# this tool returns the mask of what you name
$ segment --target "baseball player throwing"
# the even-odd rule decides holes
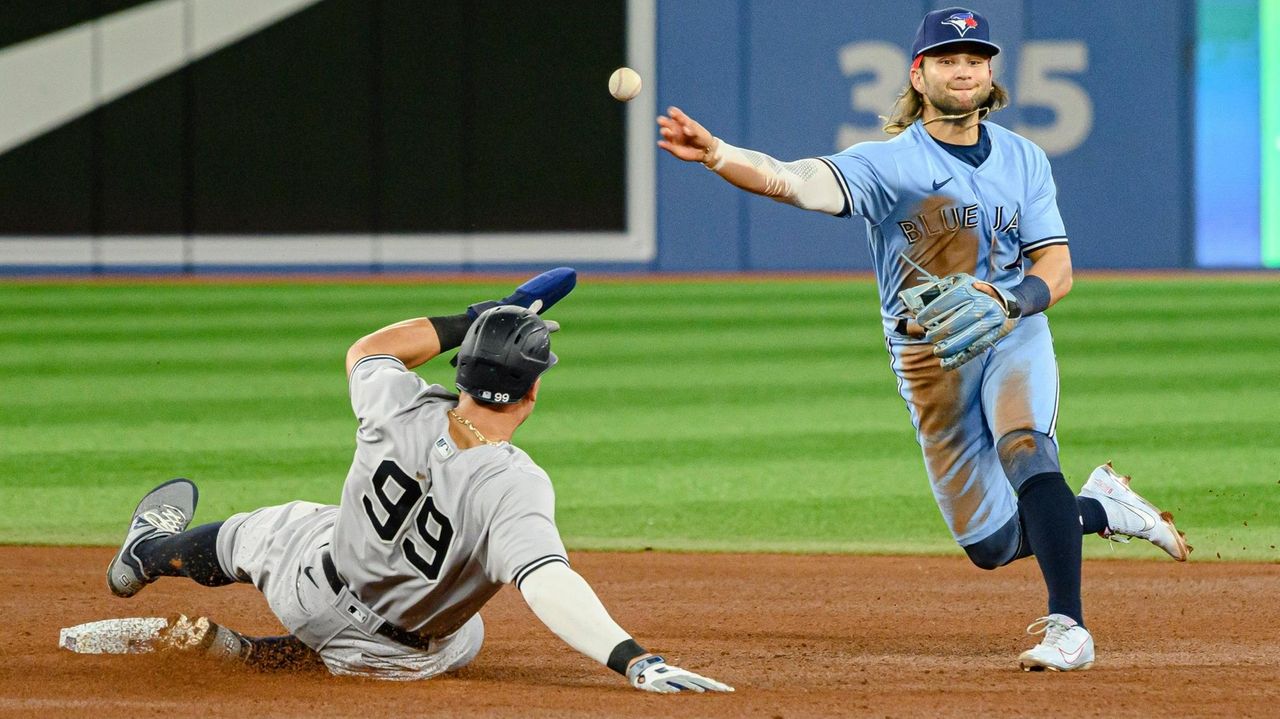
[[[538,316],[574,288],[574,270],[562,267],[528,281],[507,299],[474,305],[463,315],[406,320],[368,335],[349,348],[346,361],[352,407],[358,420],[355,455],[338,506],[299,501],[240,514],[188,530],[197,502],[197,488],[185,478],[168,481],[145,496],[136,509],[121,550],[108,566],[107,583],[116,596],[131,597],[160,576],[185,576],[209,587],[249,581],[260,589],[289,636],[253,639],[207,621],[180,618],[167,631],[171,642],[264,668],[323,663],[331,673],[397,680],[424,679],[465,666],[477,656],[484,638],[480,609],[507,582],[515,585],[538,618],[573,648],[627,677],[634,688],[656,692],[733,691],[730,686],[668,664],[643,648],[615,623],[585,580],[571,569],[554,520],[554,494],[548,475],[510,439],[535,408],[542,374],[556,363],[549,337],[559,326]],[[425,382],[411,369],[458,346],[456,383],[461,396]]]
[[[699,162],[739,188],[808,210],[865,219],[878,281],[883,324],[893,368],[917,434],[935,499],[954,537],[977,566],[990,570],[1031,554],[1036,557],[1048,590],[1048,613],[1027,628],[1044,639],[1019,657],[1022,669],[1064,671],[1088,669],[1094,661],[1094,642],[1084,623],[1080,589],[1082,530],[1123,542],[1134,536],[1150,541],[1183,562],[1191,549],[1168,515],[1140,496],[1107,464],[1096,468],[1076,498],[1062,476],[1055,434],[1059,377],[1045,310],[1066,295],[1073,283],[1068,241],[1056,202],[1056,189],[1045,153],[1026,139],[983,118],[1008,104],[1006,91],[993,81],[991,58],[998,53],[985,18],[962,7],[927,13],[914,38],[909,80],[884,128],[892,140],[857,144],[835,155],[783,163],[765,154],[728,145],[676,107],[658,119],[662,147],[680,160]]]

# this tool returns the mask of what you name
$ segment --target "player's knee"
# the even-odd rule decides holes
[[[1029,478],[1043,474],[1060,472],[1056,442],[1045,433],[1027,429],[1019,429],[1005,434],[997,443],[997,452],[1005,474],[1015,491],[1021,491],[1022,484]]]
[[[483,644],[484,634],[484,626],[480,615],[476,614],[460,628],[453,638],[453,642],[456,642],[456,654],[449,662],[447,671],[453,671],[469,665],[478,655]]]
[[[972,544],[963,547],[970,561],[976,566],[985,570],[992,570],[1010,563],[1021,556],[1022,538],[1021,526],[1016,514],[1002,526],[986,538]]]
[[[963,547],[970,561],[976,566],[981,569],[988,570],[994,570],[1008,563],[1008,559],[1002,557],[999,553],[991,551],[990,547],[982,546],[980,544]]]

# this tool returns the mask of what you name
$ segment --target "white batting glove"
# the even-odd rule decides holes
[[[700,693],[708,691],[725,692],[733,692],[735,688],[717,681],[674,666],[668,665],[663,657],[654,655],[636,661],[627,671],[627,677],[633,687],[641,690],[659,693],[674,693],[689,691]]]

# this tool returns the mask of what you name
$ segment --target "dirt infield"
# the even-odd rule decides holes
[[[0,717],[209,717],[568,716],[808,717],[813,716],[937,717],[1280,716],[1280,565],[1104,561],[1085,564],[1086,619],[1099,645],[1095,669],[1077,674],[1024,674],[1015,667],[1018,652],[1034,643],[1022,628],[1041,613],[1044,592],[1031,561],[988,574],[959,558],[574,553],[574,566],[590,580],[619,621],[643,643],[680,664],[737,686],[735,695],[656,696],[631,690],[620,678],[570,650],[538,623],[513,589],[504,589],[485,610],[487,644],[474,664],[455,675],[408,684],[331,677],[323,673],[272,675],[225,667],[190,656],[79,656],[56,648],[59,627],[110,617],[203,613],[249,633],[277,633],[280,629],[257,591],[248,585],[209,590],[184,580],[162,580],[131,601],[116,599],[105,589],[102,575],[110,549],[0,547],[0,574],[6,578],[4,634],[0,646]]]

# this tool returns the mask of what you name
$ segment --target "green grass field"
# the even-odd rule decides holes
[[[549,473],[557,487],[559,525],[569,547],[822,552],[957,553],[929,493],[918,447],[887,363],[872,281],[805,280],[599,283],[584,275],[575,294],[552,312],[565,326],[554,342],[562,363],[546,376],[536,414],[515,438]],[[0,543],[116,544],[141,493],[170,476],[190,476],[202,489],[197,522],[296,498],[336,502],[349,463],[354,431],[343,371],[344,351],[358,336],[405,317],[451,313],[473,301],[506,293],[509,284],[88,284],[0,283]],[[1112,459],[1146,495],[1174,512],[1196,548],[1193,558],[1280,561],[1280,280],[1233,278],[1123,280],[1083,277],[1069,299],[1051,312],[1061,369],[1060,436],[1064,469],[1076,489],[1095,465]],[[1090,538],[1085,556],[1159,558],[1159,551],[1140,542],[1124,547]],[[428,380],[452,385],[448,363],[436,361],[419,370]]]

